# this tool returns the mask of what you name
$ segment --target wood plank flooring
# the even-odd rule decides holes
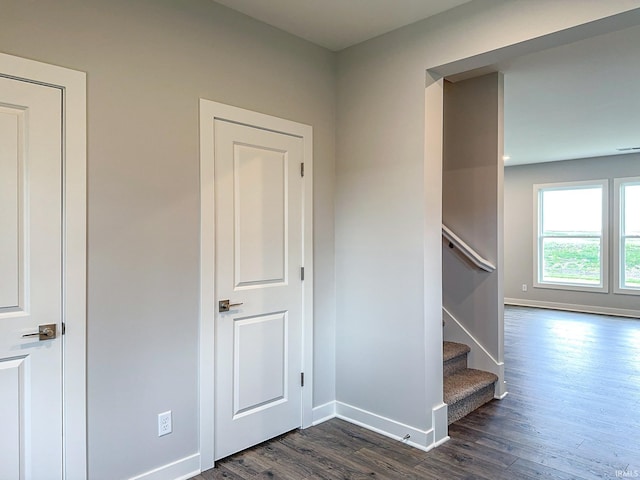
[[[421,479],[464,479],[495,480],[518,479],[579,480],[610,478],[640,478],[640,320],[517,307],[505,307],[505,361],[509,395],[502,401],[495,400],[450,426],[451,441],[429,452],[423,452],[338,419],[304,430],[295,431],[218,462],[216,468],[196,476],[193,480],[236,479],[338,480],[383,479],[398,480]]]

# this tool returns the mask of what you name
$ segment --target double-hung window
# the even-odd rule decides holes
[[[615,290],[617,293],[640,294],[640,177],[628,178],[615,179],[615,201],[614,206],[616,219],[615,232],[616,241],[614,251],[616,264],[614,269],[616,276]]]
[[[593,181],[534,185],[534,202],[537,227],[534,242],[535,275],[534,287],[590,291],[608,291],[607,270],[608,246],[607,179]]]

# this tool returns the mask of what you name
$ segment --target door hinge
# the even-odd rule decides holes
[[[301,163],[300,166],[300,171],[301,177],[304,177],[304,163]]]
[[[301,281],[304,281],[305,277],[305,271],[304,267],[301,267],[300,271]]]
[[[301,381],[301,387],[304,387],[304,372],[301,372],[301,377],[300,375]]]

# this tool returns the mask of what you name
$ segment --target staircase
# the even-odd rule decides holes
[[[443,345],[444,400],[448,407],[448,424],[455,422],[494,398],[495,386],[498,377],[493,373],[467,368],[467,358],[470,348],[466,345],[458,343],[445,341]]]

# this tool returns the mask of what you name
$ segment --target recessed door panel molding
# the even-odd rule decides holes
[[[27,357],[0,361],[0,424],[2,428],[2,435],[0,435],[0,479],[19,479],[26,478],[27,452],[26,440],[28,436],[25,428],[28,412],[27,405],[26,370]]]
[[[282,284],[287,282],[288,248],[288,205],[287,201],[288,183],[288,155],[286,151],[274,150],[257,145],[247,145],[238,142],[234,146],[234,217],[235,239],[234,257],[235,263],[235,284],[236,288],[257,287],[270,284]]]
[[[234,377],[233,381],[234,399],[234,419],[254,413],[258,410],[274,406],[287,400],[287,393],[288,338],[287,312],[248,318],[234,319]]]
[[[23,225],[24,163],[25,114],[24,109],[0,105],[0,229],[4,230],[0,238],[0,312],[10,309],[24,308],[22,300],[24,293],[24,266],[21,256],[24,233]]]

